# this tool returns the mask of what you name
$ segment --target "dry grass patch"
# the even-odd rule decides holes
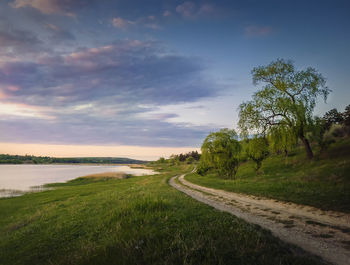
[[[129,177],[130,175],[127,174],[123,172],[103,172],[105,173],[100,173],[88,175],[82,177],[80,178],[91,179],[124,179]]]

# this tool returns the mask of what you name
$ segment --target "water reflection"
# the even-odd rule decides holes
[[[89,165],[0,165],[0,197],[8,197],[19,196],[26,192],[40,191],[43,189],[42,185],[50,183],[65,182],[76,178],[82,176],[99,173],[108,172],[123,172],[127,174],[137,175],[150,175],[156,173],[150,169],[132,168],[128,166],[105,166],[97,165],[99,166]]]

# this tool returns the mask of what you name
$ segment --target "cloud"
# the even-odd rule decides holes
[[[36,35],[28,31],[8,28],[3,28],[5,29],[0,29],[0,46],[1,48],[0,53],[12,53],[21,52],[19,53],[34,52],[44,48],[40,45],[43,43],[39,40]]]
[[[125,30],[131,27],[132,26],[139,26],[147,28],[152,28],[150,29],[157,30],[162,29],[162,28],[156,21],[156,17],[152,15],[144,17],[141,17],[133,21],[131,20],[127,20],[120,17],[116,17],[112,19],[112,23],[114,27]]]
[[[155,120],[159,120],[163,121],[174,118],[178,117],[178,114],[172,113],[151,113],[149,116],[145,115],[144,117],[148,119]]]
[[[126,29],[129,26],[134,24],[136,23],[128,20],[125,20],[125,19],[118,17],[112,19],[112,23],[114,27],[122,29]]]
[[[45,28],[49,30],[50,34],[51,34],[50,39],[55,42],[60,42],[66,40],[75,40],[75,36],[69,31],[62,28],[53,24],[47,23],[45,26]]]
[[[176,11],[185,17],[190,17],[194,16],[194,15],[197,10],[195,4],[192,2],[187,1],[182,4],[181,4],[176,7]]]
[[[49,15],[52,14],[58,14],[68,16],[75,16],[74,12],[72,11],[77,7],[82,5],[82,1],[80,0],[16,0],[10,4],[11,7],[16,8],[20,8],[31,7],[40,11],[41,13]]]
[[[47,111],[47,109],[42,107],[32,106],[25,104],[3,103],[0,102],[0,120],[2,116],[4,116],[8,118],[10,117],[21,118],[44,119],[54,119],[54,117],[49,115],[45,114]]]
[[[16,120],[11,120],[7,119],[2,121],[2,132],[7,132],[2,134],[2,141],[7,142],[16,142],[58,144],[84,144],[95,145],[104,144],[148,146],[160,146],[164,147],[185,146],[195,146],[199,147],[202,141],[210,131],[216,130],[212,127],[200,126],[190,126],[187,124],[174,124],[156,120],[140,120],[134,119],[127,121],[121,121],[117,119],[109,121],[98,119],[92,119],[88,120],[83,116],[75,116],[73,121],[71,114],[68,121],[56,120],[52,121],[36,119],[24,119],[19,122]]]
[[[168,17],[172,15],[173,14],[169,11],[167,10],[163,12],[163,16],[166,17]]]
[[[169,119],[176,118],[176,114],[170,113],[144,118],[141,114],[153,111],[163,105],[190,102],[215,96],[219,88],[204,76],[202,63],[199,59],[171,53],[158,42],[133,40],[123,41],[119,40],[104,46],[77,49],[72,52],[58,52],[39,56],[31,61],[0,62],[0,74],[1,102],[6,105],[8,110],[15,110],[17,119],[7,111],[0,114],[2,122],[3,139],[10,141],[18,141],[62,143],[86,143],[101,144],[105,143],[166,146],[199,144],[210,128],[181,123],[170,122]],[[22,120],[18,121],[23,111]]]
[[[246,36],[251,37],[262,37],[270,35],[274,32],[273,31],[272,27],[266,26],[246,26],[244,30]]]
[[[194,18],[217,14],[219,12],[217,8],[213,5],[207,3],[205,4],[197,5],[193,2],[189,1],[186,1],[176,7],[176,12],[182,15],[183,17],[188,18]]]
[[[209,4],[204,4],[201,6],[200,7],[198,11],[199,14],[202,15],[212,14],[216,12],[216,8],[213,5]]]

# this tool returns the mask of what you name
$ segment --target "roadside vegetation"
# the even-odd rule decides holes
[[[310,161],[305,158],[305,152],[303,147],[296,148],[286,156],[283,154],[271,154],[264,160],[258,174],[256,171],[256,163],[250,159],[240,163],[235,180],[223,177],[214,169],[208,171],[204,174],[193,173],[185,176],[185,179],[199,185],[230,191],[248,194],[313,206],[325,210],[333,210],[346,212],[350,212],[350,138],[338,140],[330,146],[326,153],[318,153],[320,149],[315,147],[317,157]]]
[[[282,200],[311,205],[324,209],[345,211],[350,212],[350,105],[345,108],[344,112],[339,112],[335,109],[330,110],[322,117],[312,116],[318,98],[322,97],[325,101],[331,91],[326,85],[325,78],[313,68],[297,71],[292,62],[279,59],[267,65],[254,68],[252,72],[254,84],[264,85],[253,94],[252,100],[242,103],[239,108],[239,119],[238,126],[240,133],[240,139],[234,130],[225,129],[209,134],[202,144],[202,155],[199,161],[197,173],[187,176],[188,180],[200,184],[232,191],[248,193]]]
[[[300,250],[288,246],[272,236],[268,231],[247,223],[227,213],[220,212],[185,195],[169,186],[167,182],[171,176],[191,171],[193,165],[181,161],[181,165],[170,165],[166,163],[153,163],[151,167],[161,173],[156,175],[135,177],[100,175],[84,177],[64,183],[48,185],[52,190],[36,193],[26,194],[20,197],[0,199],[0,210],[1,214],[0,225],[0,264],[173,264],[321,264],[320,260],[306,255]]]

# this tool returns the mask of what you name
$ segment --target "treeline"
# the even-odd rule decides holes
[[[127,158],[101,157],[83,157],[63,158],[59,158],[44,156],[40,156],[26,155],[24,156],[16,155],[0,154],[0,164],[78,164],[82,163],[82,164],[86,163],[97,164],[139,164],[146,163],[146,161],[136,160]]]
[[[162,157],[158,160],[154,162],[158,163],[169,163],[172,165],[183,163],[191,164],[200,160],[201,155],[196,151],[190,151],[192,152],[177,154],[177,155],[175,154],[171,155],[169,159],[166,159]]]
[[[325,152],[329,146],[338,138],[350,136],[350,105],[345,108],[344,112],[339,112],[335,109],[330,110],[322,117],[314,117],[313,113],[318,97],[322,96],[325,101],[331,91],[326,85],[325,78],[314,69],[309,67],[305,70],[296,71],[292,62],[279,59],[267,65],[254,68],[252,72],[254,85],[263,84],[262,88],[253,94],[252,100],[239,104],[239,120],[238,125],[240,136],[233,130],[225,129],[209,134],[201,147],[202,154],[198,168],[198,173],[205,174],[210,170],[214,170],[224,177],[235,178],[238,169],[241,164],[248,160],[254,161],[257,174],[265,158],[272,154],[283,154],[287,156],[291,150],[301,145],[305,150],[306,155],[311,161],[314,157],[316,145],[320,153]]]

